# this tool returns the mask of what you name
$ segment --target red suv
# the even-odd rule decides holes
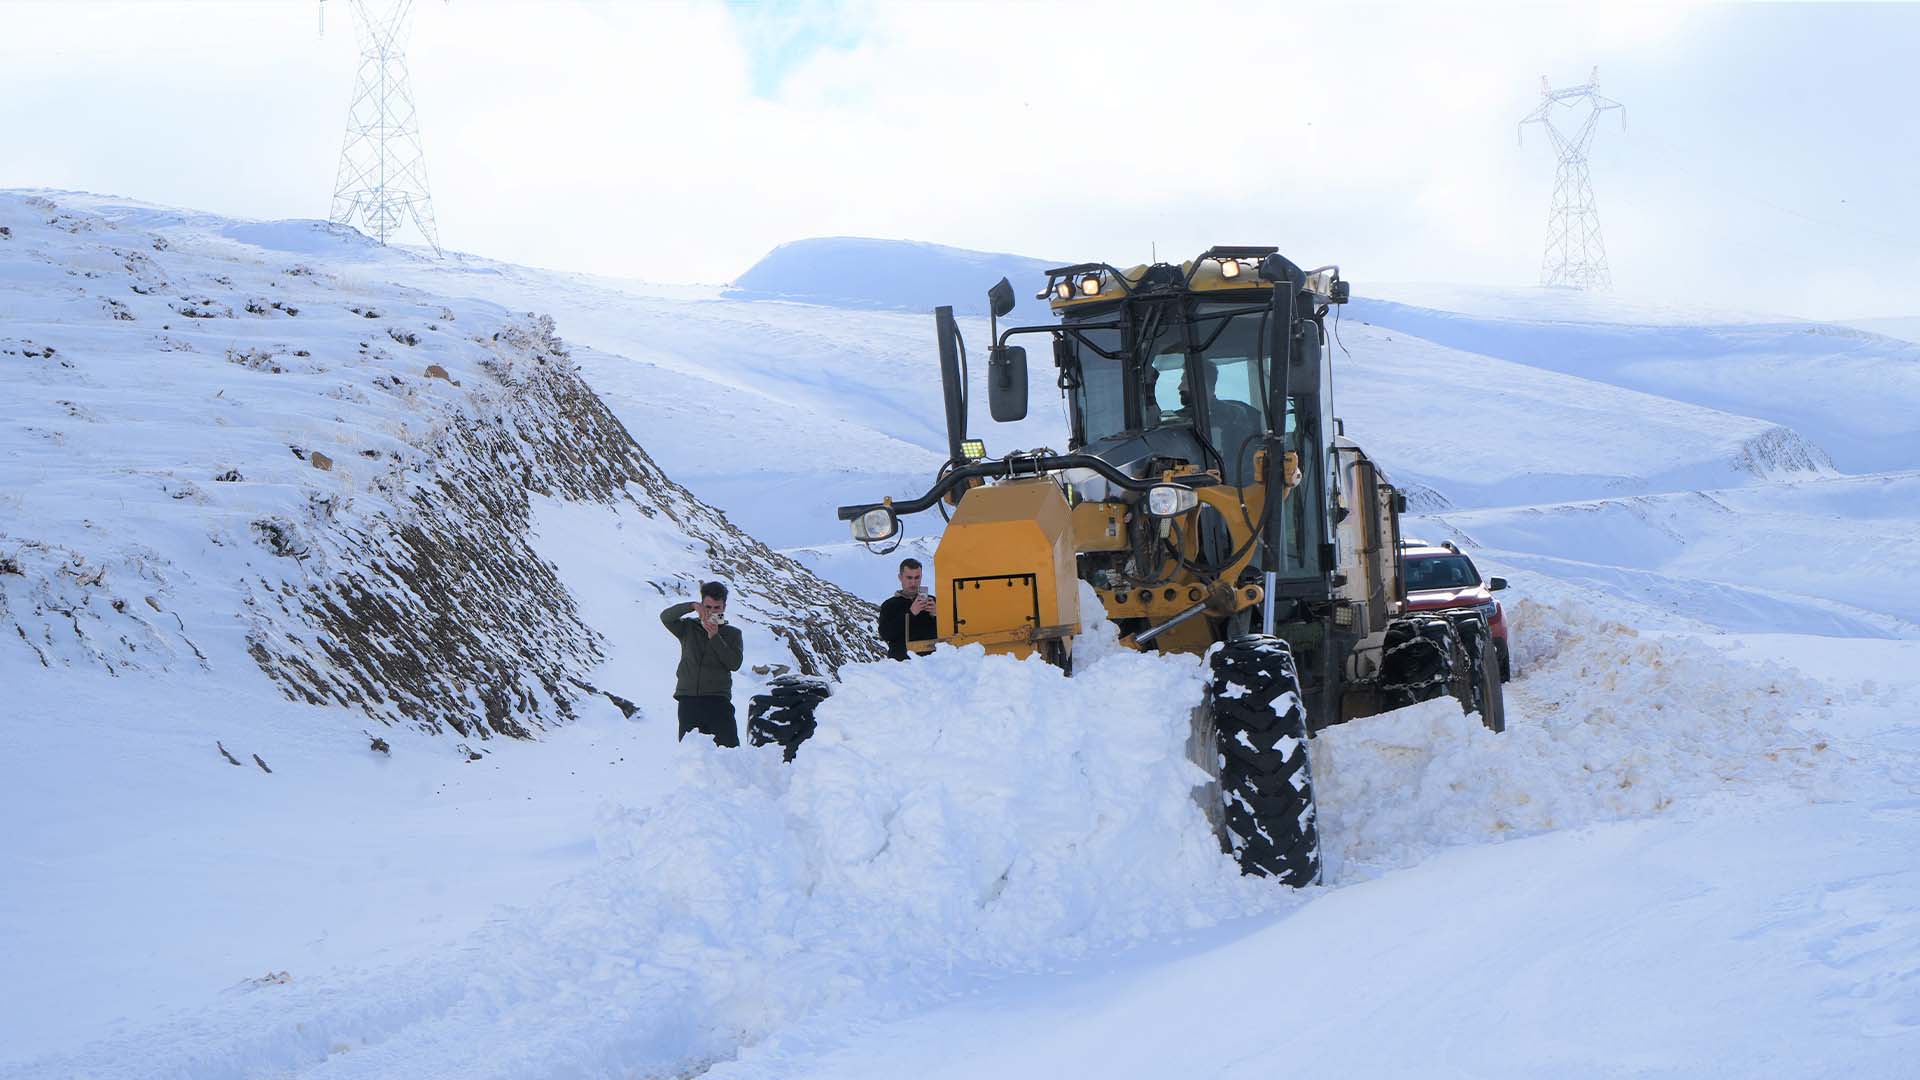
[[[1507,581],[1502,577],[1482,578],[1470,558],[1448,540],[1436,546],[1415,540],[1405,540],[1401,547],[1403,577],[1409,612],[1473,609],[1481,612],[1486,618],[1497,655],[1501,681],[1511,680],[1511,669],[1507,627],[1501,605],[1491,594],[1507,587]]]

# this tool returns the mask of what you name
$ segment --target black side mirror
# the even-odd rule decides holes
[[[1024,419],[1028,410],[1028,389],[1026,352],[1023,346],[995,346],[990,350],[988,370],[989,402],[992,419],[997,422],[1012,422]]]
[[[1004,277],[988,291],[990,310],[995,319],[1004,317],[1012,311],[1016,302],[1013,288],[1007,278]]]
[[[1408,508],[1408,502],[1404,493],[1396,493],[1394,496],[1394,507],[1396,512],[1403,514],[1407,512]]]
[[[1489,579],[1488,585],[1490,591],[1500,591],[1508,588],[1508,581],[1504,577],[1494,576]]]

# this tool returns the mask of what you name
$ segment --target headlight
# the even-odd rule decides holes
[[[883,541],[892,537],[898,529],[898,520],[889,508],[880,507],[868,511],[852,521],[852,533],[855,540],[865,543]]]
[[[1194,509],[1198,503],[1198,496],[1192,489],[1178,485],[1164,484],[1154,486],[1148,490],[1147,509],[1149,514],[1156,517],[1171,517]]]
[[[1064,279],[1056,283],[1055,290],[1056,297],[1060,300],[1068,300],[1072,299],[1074,286],[1071,280]]]
[[[1238,261],[1233,259],[1220,260],[1220,274],[1223,279],[1236,279],[1240,272],[1240,266]]]
[[[1101,290],[1101,281],[1097,275],[1088,275],[1080,281],[1081,292],[1086,296],[1098,295]]]

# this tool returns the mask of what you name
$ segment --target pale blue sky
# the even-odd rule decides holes
[[[1516,145],[1514,124],[1536,104],[1540,75],[1573,84],[1598,64],[1603,93],[1627,105],[1627,130],[1609,118],[1593,147],[1592,173],[1617,288],[1626,294],[1820,317],[1920,314],[1920,123],[1920,5],[1318,7],[1272,4],[530,3],[422,0],[410,54],[443,243],[502,259],[660,280],[726,281],[778,242],[816,234],[899,237],[1067,260],[1129,261],[1225,243],[1278,243],[1302,262],[1340,262],[1354,280],[1530,284],[1537,276],[1554,165],[1543,138]],[[0,185],[81,188],[252,217],[322,217],[327,211],[355,58],[345,5],[332,0],[324,40],[309,0],[209,3],[13,2],[0,2]]]

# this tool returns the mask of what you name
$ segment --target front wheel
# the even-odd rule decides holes
[[[1294,888],[1319,882],[1321,873],[1316,810],[1313,795],[1305,712],[1291,650],[1283,639],[1251,634],[1226,643],[1212,654],[1210,688],[1196,727],[1204,733],[1210,726],[1213,758],[1207,771],[1217,777],[1217,794],[1208,815],[1245,874],[1274,877]]]

